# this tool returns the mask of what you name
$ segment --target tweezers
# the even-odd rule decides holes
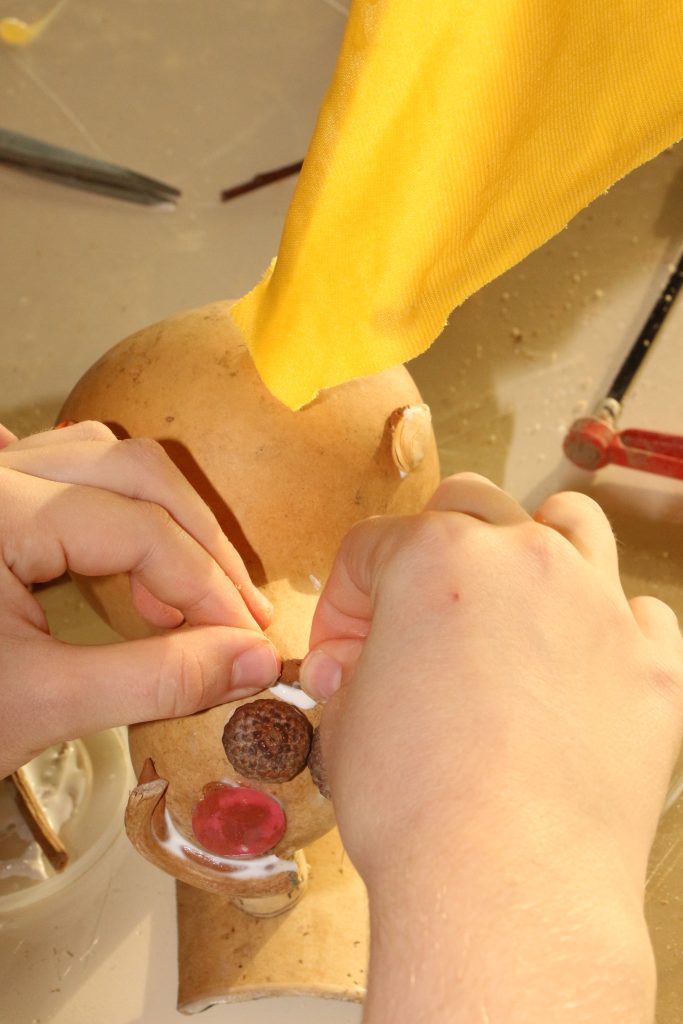
[[[0,129],[0,162],[13,166],[33,175],[73,187],[106,195],[111,197],[149,205],[174,202],[181,194],[179,189],[128,169],[6,129]]]

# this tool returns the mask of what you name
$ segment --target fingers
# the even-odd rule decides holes
[[[146,439],[117,440],[108,428],[96,422],[84,422],[26,440],[34,442],[25,446],[23,441],[2,455],[2,464],[18,471],[43,478],[107,489],[134,499],[156,503],[167,509],[171,516],[209,552],[240,592],[243,600],[260,626],[268,625],[272,617],[272,606],[252,582],[241,558],[221,529],[213,514],[187,480],[156,442]],[[94,440],[105,443],[82,443]]]
[[[78,440],[83,441],[106,441],[111,442],[116,440],[114,433],[103,423],[96,421],[84,421],[80,423],[70,424],[60,429],[55,428],[30,435],[20,439],[15,438],[12,447],[12,451],[52,447],[55,447]]]
[[[113,645],[86,647],[70,646],[45,635],[32,644],[31,666],[21,666],[21,690],[11,698],[10,716],[26,719],[25,710],[17,703],[30,701],[32,710],[27,739],[38,750],[66,737],[73,737],[124,724],[188,715],[230,700],[242,698],[273,684],[280,672],[280,658],[270,642],[248,630],[212,626],[184,629],[170,634]]]
[[[4,425],[0,424],[0,450],[17,441],[16,435],[15,435],[7,428]]]
[[[405,571],[407,553],[413,548],[412,568],[426,570],[434,560],[436,574],[454,545],[462,545],[463,554],[470,550],[467,539],[472,530],[522,525],[535,532],[547,527],[560,534],[593,566],[619,587],[619,593],[624,601],[619,579],[616,543],[609,522],[597,503],[583,494],[563,493],[548,499],[534,515],[538,526],[516,500],[486,479],[475,474],[465,473],[445,479],[425,508],[426,513],[454,513],[446,519],[430,520],[424,516],[390,519],[377,517],[354,528],[343,543],[316,610],[311,633],[311,653],[302,666],[301,684],[317,699],[325,699],[348,676],[359,655],[359,645],[349,642],[361,640],[369,634],[377,589],[382,587],[382,570],[400,551],[401,565]],[[439,523],[448,529],[434,529]]]
[[[673,648],[680,652],[683,645],[678,619],[671,607],[664,602],[654,597],[648,596],[638,596],[629,601],[632,612],[637,623],[643,634],[657,646],[665,650]]]
[[[192,625],[217,624],[256,629],[256,624],[235,586],[208,552],[177,524],[169,514],[157,504],[137,501],[90,486],[78,486],[43,480],[0,468],[0,488],[4,488],[10,499],[3,503],[0,538],[6,563],[24,584],[57,578],[68,569],[86,576],[131,572],[159,601],[181,611],[185,619]]]
[[[367,520],[353,528],[343,542],[319,601],[313,620],[310,641],[311,652],[302,664],[300,680],[304,689],[317,700],[326,701],[352,672],[371,626],[375,593],[384,568],[399,550],[405,552],[412,546],[444,543],[444,532],[434,530],[428,517],[378,517]],[[476,474],[463,473],[449,478],[442,483],[426,506],[425,512],[450,512],[498,526],[530,522],[530,518],[516,501],[489,481]],[[455,535],[452,530],[448,533],[451,543]]]
[[[299,680],[302,687],[312,698],[321,703],[326,703],[340,687],[343,681],[351,676],[363,649],[363,640],[337,639],[323,642],[306,656],[301,665]]]
[[[343,541],[316,611],[311,634],[311,647],[330,637],[356,638],[367,635],[372,614],[373,588],[381,567],[402,547],[420,542],[414,527],[422,517],[374,517],[355,526]],[[444,480],[426,506],[425,512],[452,512],[491,524],[500,525],[530,522],[530,518],[516,501],[489,481],[476,474],[463,473]]]
[[[310,639],[311,648],[330,638],[350,640],[364,639],[368,635],[373,611],[373,583],[384,557],[393,544],[399,544],[406,522],[405,518],[375,517],[364,521],[354,526],[344,539],[337,554],[327,581],[320,596],[312,624]]]
[[[389,550],[401,541],[408,518],[373,517],[357,524],[347,535],[342,543],[327,581],[320,596],[313,619],[309,645],[311,650],[302,663],[300,671],[300,684],[316,701],[326,702],[353,670],[371,626],[373,611],[373,593],[374,581]]]
[[[530,517],[517,501],[486,478],[474,473],[461,473],[445,479],[427,504],[426,509],[459,512],[494,525],[512,525],[529,521]]]
[[[139,615],[148,622],[159,628],[175,628],[183,623],[183,615],[179,610],[159,600],[140,580],[137,576],[131,575],[129,579],[130,591],[133,604]]]
[[[547,499],[534,514],[534,519],[541,524],[550,527],[563,536],[574,546],[585,559],[610,578],[619,582],[618,556],[616,543],[610,524],[600,506],[591,498],[584,494],[576,492],[563,492],[554,495]]]

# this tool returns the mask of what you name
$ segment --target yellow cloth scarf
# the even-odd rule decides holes
[[[441,331],[451,310],[565,226],[570,218],[621,177],[683,136],[683,0],[354,0],[335,74],[324,102],[284,228],[278,256],[256,288],[235,305],[234,314],[249,343],[258,370],[271,391],[291,408],[300,408],[324,388],[407,361],[425,350]]]

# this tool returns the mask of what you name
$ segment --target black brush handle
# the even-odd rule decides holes
[[[652,345],[655,338],[670,311],[675,299],[683,284],[683,253],[679,261],[645,323],[614,380],[606,397],[621,403],[624,395],[632,380]]]

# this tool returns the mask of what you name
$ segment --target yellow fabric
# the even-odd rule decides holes
[[[278,256],[255,289],[237,303],[233,314],[246,336],[260,374],[272,392],[293,409],[310,401],[320,389],[412,359],[427,348],[441,331],[452,308],[560,230],[581,209],[620,177],[683,136],[683,0],[354,0],[336,71],[324,103],[286,221]]]

